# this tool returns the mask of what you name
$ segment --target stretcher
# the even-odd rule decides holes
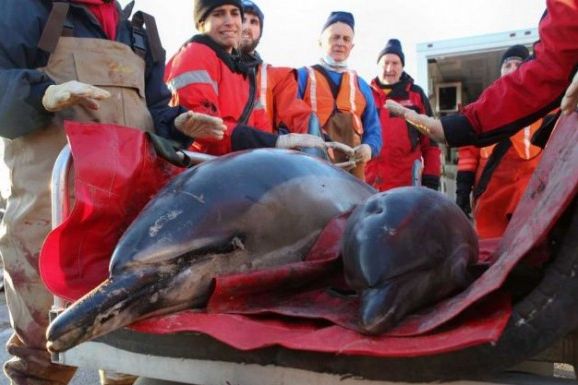
[[[385,354],[366,354],[352,349],[352,345],[325,351],[322,346],[334,341],[320,339],[318,348],[312,350],[311,345],[294,346],[274,341],[257,346],[253,344],[266,329],[250,327],[232,315],[225,323],[222,316],[208,316],[205,327],[198,326],[202,318],[177,315],[160,320],[145,321],[128,329],[123,329],[54,356],[54,361],[68,365],[104,368],[140,376],[194,384],[304,384],[379,384],[453,381],[457,384],[563,384],[568,380],[519,374],[504,374],[504,372],[556,345],[573,346],[573,339],[560,341],[578,327],[578,208],[575,200],[578,187],[578,128],[578,113],[560,119],[536,171],[506,233],[488,257],[490,274],[481,275],[484,294],[472,289],[460,298],[469,304],[484,298],[495,298],[497,293],[506,291],[512,296],[511,311],[494,339],[471,342],[472,324],[455,329],[462,334],[436,329],[418,338],[406,338],[402,341],[390,339]],[[71,163],[66,151],[57,162],[53,187],[60,197],[67,196],[66,170]],[[555,362],[574,362],[575,348],[554,357]],[[56,196],[55,206],[65,208],[53,218],[58,224],[67,216],[68,209]],[[468,342],[461,345],[439,340],[459,337]],[[54,311],[59,312],[65,303],[57,300]],[[452,308],[447,306],[432,310],[431,315]],[[196,325],[187,324],[191,319],[195,319]],[[238,332],[231,338],[230,330]],[[502,279],[494,278],[504,272]]]

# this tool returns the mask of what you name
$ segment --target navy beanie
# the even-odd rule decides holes
[[[327,20],[322,29],[322,32],[330,26],[338,22],[346,24],[354,31],[354,27],[355,23],[353,14],[347,12],[339,11],[335,11],[330,14]]]
[[[253,1],[249,0],[242,0],[244,13],[249,13],[253,14],[257,16],[260,22],[260,26],[261,34],[261,36],[263,32],[264,16],[263,12],[261,10]]]
[[[524,61],[530,56],[529,51],[525,46],[521,45],[514,45],[507,49],[505,53],[503,55],[501,60],[500,65],[502,65],[507,61],[511,59],[518,59],[522,61]]]
[[[241,16],[243,16],[243,6],[241,0],[195,0],[194,11],[194,21],[196,26],[198,26],[200,22],[204,20],[212,10],[223,5],[232,5],[238,7],[241,13]]]
[[[398,56],[401,60],[402,66],[405,66],[405,58],[404,54],[402,50],[401,42],[397,39],[390,39],[387,43],[384,49],[379,53],[377,61],[379,62],[379,61],[383,55],[388,54],[394,54]]]

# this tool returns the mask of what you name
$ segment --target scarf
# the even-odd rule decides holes
[[[83,5],[89,9],[99,22],[107,37],[111,40],[116,40],[116,32],[119,19],[119,14],[114,1],[110,0],[71,0],[74,3]]]

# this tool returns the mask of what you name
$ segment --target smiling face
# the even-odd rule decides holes
[[[389,53],[382,56],[379,60],[378,65],[381,71],[379,75],[380,81],[384,84],[389,85],[397,83],[400,79],[403,72],[403,65],[399,56],[395,54]]]
[[[259,18],[254,14],[246,12],[245,17],[243,21],[243,25],[241,39],[241,50],[247,53],[252,53],[256,48],[259,43],[260,38],[261,34],[261,26]]]
[[[353,29],[345,23],[338,22],[331,25],[323,31],[320,40],[320,45],[323,52],[337,62],[342,62],[347,60],[354,45],[353,41],[354,35]]]
[[[238,47],[241,38],[242,22],[241,12],[239,8],[232,5],[223,5],[213,9],[204,20],[199,23],[199,28],[200,32],[209,36],[224,49],[229,52],[232,52],[233,48]]]

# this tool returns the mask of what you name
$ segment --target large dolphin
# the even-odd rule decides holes
[[[244,271],[301,260],[326,224],[335,216],[348,211],[375,193],[374,189],[347,173],[323,161],[299,152],[262,149],[232,154],[206,162],[182,173],[164,187],[142,211],[122,236],[111,257],[109,278],[62,313],[51,324],[47,333],[48,349],[55,352],[66,350],[79,343],[104,334],[129,324],[136,320],[189,308],[204,306],[211,292],[212,279],[219,274]]]
[[[405,315],[427,304],[431,304],[469,284],[467,267],[477,260],[478,250],[477,236],[470,222],[461,210],[441,193],[422,187],[404,187],[390,190],[373,196],[355,209],[348,220],[342,241],[342,251],[346,279],[350,287],[360,293],[359,328],[367,334],[380,334],[398,323]]]

